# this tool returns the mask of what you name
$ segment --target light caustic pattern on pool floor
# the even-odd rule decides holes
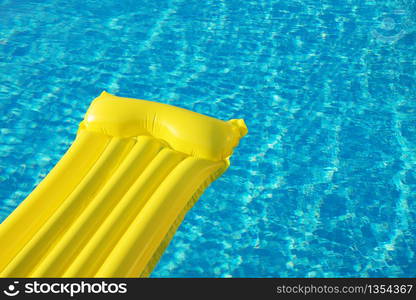
[[[45,2],[36,1],[0,1],[0,219],[4,220],[61,157],[74,138],[77,126],[92,99],[104,90],[121,95],[165,102],[223,119],[245,118],[250,131],[233,156],[231,168],[209,188],[187,217],[152,276],[213,276],[217,277],[270,276],[310,277],[321,276],[416,276],[416,260],[415,194],[416,188],[416,123],[415,2],[410,0],[362,1],[354,0],[242,1],[59,1]]]

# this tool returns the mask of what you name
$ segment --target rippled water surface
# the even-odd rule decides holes
[[[91,100],[104,90],[120,95],[164,102],[223,119],[244,118],[250,131],[234,154],[230,170],[210,187],[187,216],[153,274],[162,277],[176,276],[251,277],[274,276],[304,277],[347,276],[416,276],[416,101],[416,35],[415,30],[416,4],[408,0],[314,0],[280,1],[238,0],[107,1],[27,1],[0,0],[0,221],[4,220],[40,181],[66,151]]]

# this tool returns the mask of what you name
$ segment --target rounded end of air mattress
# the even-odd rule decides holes
[[[165,141],[174,149],[189,155],[214,161],[225,160],[230,156],[242,137],[247,133],[247,127],[242,119],[234,119],[227,122],[174,106],[143,100],[119,97],[105,92],[95,99],[86,113],[82,126],[91,131],[97,131],[111,136],[128,137],[146,134]]]

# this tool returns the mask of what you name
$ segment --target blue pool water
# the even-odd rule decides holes
[[[164,102],[223,119],[244,118],[249,128],[249,133],[235,152],[230,169],[208,189],[188,215],[153,273],[157,277],[265,277],[416,276],[416,31],[416,3],[412,0],[324,0],[262,1],[219,0],[213,1],[181,0],[161,1],[147,0],[29,1],[0,0],[0,221],[4,220],[53,167],[71,143],[90,101],[103,90],[120,95]]]

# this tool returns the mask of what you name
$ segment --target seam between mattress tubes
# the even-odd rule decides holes
[[[137,177],[133,182],[126,190],[117,202],[113,209],[115,209],[120,202],[123,198],[125,196],[135,183],[140,177],[141,175],[151,163],[160,152],[164,149],[164,145],[162,143],[162,145],[151,159],[146,165],[143,170]],[[91,233],[91,237],[93,237],[97,232],[109,216],[111,214],[111,210],[109,215],[108,213],[106,216],[99,226],[95,229],[93,233]],[[69,265],[62,273],[64,274],[72,264],[77,257],[76,255],[74,258],[75,259],[71,261]],[[83,245],[82,249],[81,247],[78,254],[83,250],[86,245]],[[88,239],[87,243],[87,245],[89,241]],[[137,143],[137,139],[135,139],[136,141]]]

